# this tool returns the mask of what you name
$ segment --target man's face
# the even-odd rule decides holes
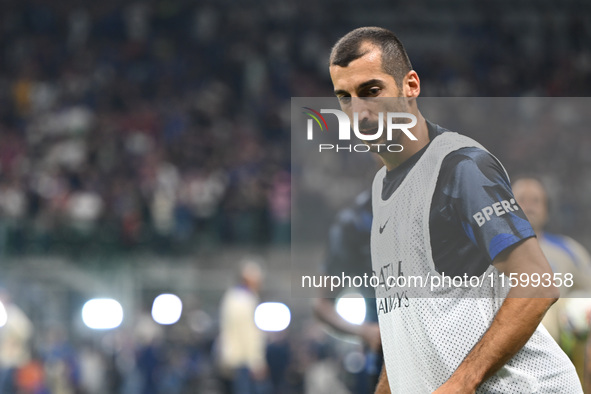
[[[365,55],[351,62],[346,67],[342,67],[334,65],[330,66],[330,73],[334,88],[335,94],[339,100],[341,108],[349,117],[352,125],[354,121],[353,113],[358,113],[359,119],[359,131],[364,134],[375,134],[378,129],[379,112],[409,112],[407,100],[403,99],[400,91],[392,75],[388,74],[383,70],[381,58],[382,54],[380,49],[369,44],[362,44],[361,51],[368,51]],[[383,131],[380,139],[363,142],[369,145],[374,144],[382,144],[386,142],[386,118],[384,114],[383,123]],[[392,142],[396,143],[401,136],[402,132],[398,130],[398,134],[394,130]]]
[[[547,209],[547,196],[541,184],[536,179],[520,179],[513,186],[513,191],[517,202],[521,207],[526,215],[532,226],[536,232],[541,231],[544,227],[547,221],[548,212]]]
[[[262,274],[259,269],[246,269],[243,273],[243,281],[244,285],[252,291],[252,292],[257,293],[260,291],[262,283]]]

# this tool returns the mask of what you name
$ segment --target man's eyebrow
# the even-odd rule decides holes
[[[383,86],[384,82],[380,79],[371,79],[360,84],[356,87],[356,91],[372,85],[378,85]],[[350,95],[348,94],[350,93],[345,90],[338,90],[334,91],[335,96],[346,95]]]
[[[361,89],[366,87],[370,85],[383,85],[383,81],[380,79],[371,79],[358,85],[357,89]]]

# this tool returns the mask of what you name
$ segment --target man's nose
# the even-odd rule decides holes
[[[371,116],[371,110],[369,106],[367,101],[361,98],[352,98],[352,113],[354,117],[356,112],[358,115],[358,120],[360,123],[369,121]]]

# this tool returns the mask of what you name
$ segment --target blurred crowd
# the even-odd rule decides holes
[[[0,207],[5,244],[19,251],[25,248],[41,251],[91,239],[96,243],[132,248],[144,243],[165,247],[172,242],[193,241],[196,233],[221,241],[258,243],[285,242],[289,233],[289,157],[288,132],[277,119],[279,108],[291,95],[284,75],[282,85],[268,80],[283,67],[268,64],[266,51],[249,32],[253,21],[238,12],[224,13],[224,8],[200,3],[139,2],[126,5],[112,1],[96,3],[62,2],[55,6],[42,1],[2,3],[0,83],[3,87],[1,95],[0,146]]]
[[[232,376],[224,362],[223,340],[224,318],[197,303],[188,308],[178,322],[169,326],[157,324],[149,313],[135,313],[132,322],[114,330],[100,331],[86,331],[86,335],[74,335],[66,325],[58,325],[40,331],[2,289],[0,309],[8,314],[9,318],[3,321],[0,331],[0,393],[18,394],[217,394],[247,392],[252,391],[233,391]],[[308,318],[297,323],[296,327],[278,332],[266,332],[260,356],[264,371],[257,379],[265,385],[264,394],[334,394],[367,393],[356,386],[363,369],[365,360],[361,345],[343,342],[327,334],[318,323]],[[247,342],[234,346],[233,350],[249,346]]]
[[[291,2],[172,1],[98,2],[65,0],[59,2],[3,0],[0,29],[0,252],[7,254],[148,249],[152,251],[181,252],[202,245],[237,243],[263,245],[287,243],[290,230],[290,187],[289,108],[291,96],[331,96],[325,59],[334,40],[355,25],[378,24],[393,28],[404,41],[423,82],[423,96],[575,96],[589,94],[591,83],[591,29],[584,16],[590,5],[578,2],[559,7],[553,2],[519,3],[523,10],[500,11],[502,4],[457,0],[458,13],[429,0],[406,5],[377,0],[369,8],[354,2]]]

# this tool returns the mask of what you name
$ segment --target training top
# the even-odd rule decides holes
[[[386,371],[392,393],[431,393],[447,380],[490,326],[509,289],[495,281],[494,285],[478,287],[443,287],[435,289],[384,285],[376,287],[376,298]],[[438,234],[433,234],[431,213],[432,201],[443,161],[451,153],[465,148],[484,150],[477,142],[456,133],[444,132],[435,137],[387,199],[382,199],[386,168],[382,168],[376,175],[372,188],[373,221],[371,235],[371,253],[373,270],[377,276],[412,277],[442,276],[434,261],[431,238],[437,236],[446,238],[445,227],[437,228]],[[539,326],[524,347],[493,376],[478,387],[478,393],[583,393],[572,363],[543,327]],[[482,228],[495,216],[514,215],[520,208],[516,205],[501,199],[489,209],[484,206],[472,215],[471,228]],[[521,238],[518,229],[501,234],[501,240]],[[500,273],[489,263],[480,277]],[[459,266],[471,267],[470,262],[458,261]],[[487,250],[481,251],[485,256],[491,251]]]

